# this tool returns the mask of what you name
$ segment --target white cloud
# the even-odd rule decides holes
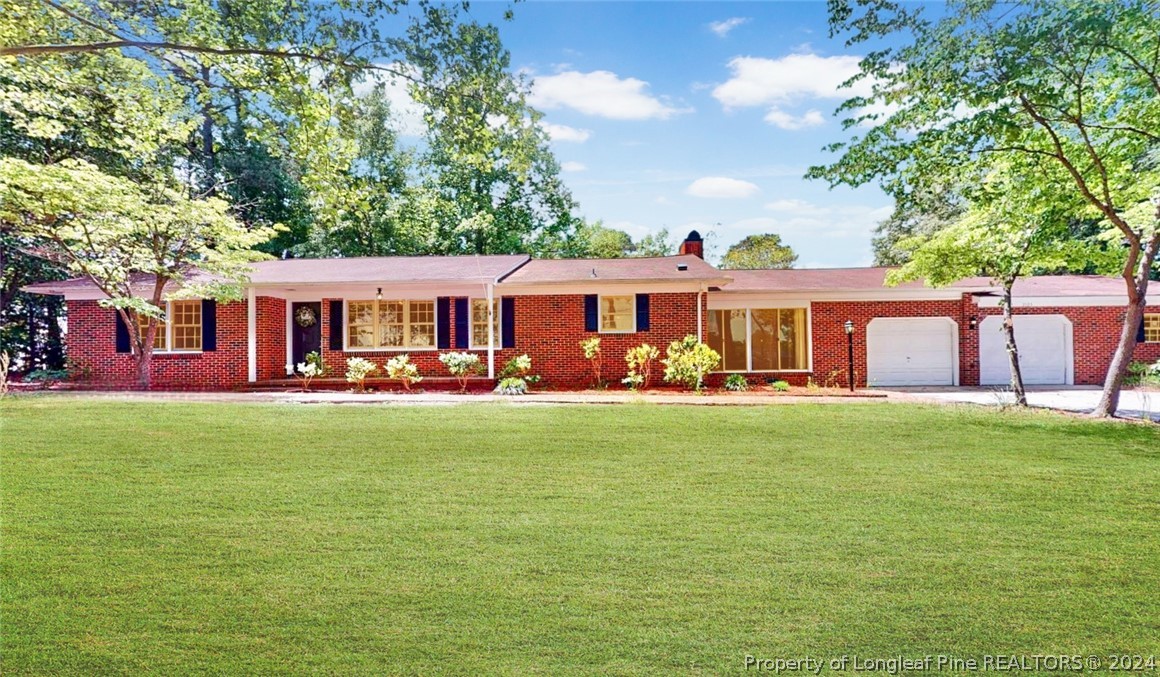
[[[795,116],[773,107],[766,115],[764,121],[785,130],[796,130],[823,125],[825,121],[823,114],[816,109],[812,109],[800,116]]]
[[[567,172],[582,172],[587,170],[587,166],[582,163],[573,161],[564,161],[560,166],[562,171]]]
[[[727,36],[733,29],[750,21],[750,19],[745,17],[734,17],[725,20],[712,22],[708,25],[709,29],[719,37],[723,38]]]
[[[363,80],[354,85],[353,90],[356,96],[364,96],[372,92],[376,85],[382,84],[384,96],[390,104],[395,129],[401,136],[420,137],[426,133],[426,125],[423,118],[424,108],[412,98],[408,90],[408,80],[404,77],[381,70],[377,70]],[[405,74],[418,72],[411,66],[403,63],[389,63],[380,65]]]
[[[724,177],[702,177],[692,182],[686,189],[686,193],[695,197],[710,198],[744,198],[752,196],[759,192],[758,186],[746,181]]]
[[[893,210],[893,206],[845,205],[819,205],[799,199],[780,199],[764,205],[767,210],[776,213],[775,217],[759,217],[747,220],[750,226],[759,225],[770,228],[769,232],[809,234],[813,237],[830,238],[869,238],[877,224],[888,217]]]
[[[826,117],[815,107],[797,115],[787,110],[808,101],[827,101],[835,104],[855,96],[870,96],[874,84],[869,80],[860,80],[847,89],[841,85],[859,72],[860,56],[846,55],[824,57],[810,53],[796,53],[775,59],[756,57],[737,57],[729,62],[731,77],[713,89],[713,96],[727,109],[761,106],[769,107],[764,121],[783,129],[795,130],[823,125]]]
[[[550,110],[569,108],[588,115],[620,120],[666,119],[680,113],[689,111],[674,107],[662,99],[648,93],[648,82],[633,78],[623,78],[609,71],[594,71],[586,73],[570,70],[551,75],[536,77],[528,103],[539,109]]]
[[[589,139],[591,135],[590,130],[571,127],[566,125],[543,122],[541,122],[541,126],[551,139],[552,141],[563,142],[583,143]]]

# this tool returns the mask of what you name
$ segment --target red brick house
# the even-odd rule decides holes
[[[703,261],[700,236],[693,232],[676,257],[587,260],[537,260],[525,255],[276,260],[255,264],[244,302],[218,303],[211,300],[172,300],[153,360],[153,387],[167,389],[229,389],[281,378],[310,351],[318,351],[333,370],[342,374],[348,357],[363,356],[379,364],[405,351],[425,376],[446,375],[438,354],[461,349],[479,353],[492,379],[507,359],[526,352],[547,386],[570,388],[587,386],[591,373],[578,345],[586,337],[601,336],[605,377],[614,383],[625,375],[624,351],[645,342],[661,347],[692,333],[723,355],[721,371],[710,379],[716,384],[728,373],[745,373],[754,381],[783,379],[792,383],[847,384],[847,321],[853,324],[854,374],[858,385],[1001,385],[1009,375],[1000,327],[997,289],[985,279],[968,279],[938,290],[917,283],[885,287],[886,268],[722,271]],[[1015,289],[1016,326],[1025,378],[1029,384],[1101,384],[1118,338],[1127,297],[1121,279],[1092,276],[1049,276],[1020,280]],[[128,332],[113,310],[99,306],[101,294],[84,279],[31,285],[27,291],[63,295],[68,305],[68,357],[102,387],[132,387],[134,373]],[[1160,360],[1160,306],[1152,305],[1144,319],[1135,359]]]

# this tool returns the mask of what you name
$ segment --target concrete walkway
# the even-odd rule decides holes
[[[1099,387],[1089,386],[1052,387],[1034,386],[1027,389],[1028,402],[1031,406],[1083,413],[1090,413],[1098,402],[1101,391]],[[967,403],[998,406],[1013,403],[1013,396],[1009,389],[992,387],[960,387],[956,388],[898,388],[895,392],[907,394],[916,398],[930,401],[950,403]],[[1121,394],[1117,415],[1126,418],[1142,418],[1160,422],[1160,391],[1124,390]]]

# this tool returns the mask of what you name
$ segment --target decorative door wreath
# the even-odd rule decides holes
[[[308,306],[302,306],[295,311],[295,320],[298,325],[303,328],[308,328],[314,326],[317,322],[317,317],[314,309]]]

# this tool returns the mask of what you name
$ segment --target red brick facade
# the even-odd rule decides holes
[[[629,348],[648,342],[664,351],[669,342],[697,332],[697,293],[651,293],[649,331],[626,334],[600,334],[585,331],[584,294],[528,295],[515,297],[515,348],[496,349],[496,374],[508,359],[526,352],[533,360],[533,371],[543,376],[545,388],[584,388],[592,383],[591,367],[578,344],[596,334],[602,338],[602,377],[616,388],[628,370],[623,357]],[[813,302],[810,309],[812,372],[757,373],[749,375],[755,383],[781,378],[799,386],[812,377],[818,384],[846,384],[847,339],[843,323],[854,321],[855,374],[859,385],[866,385],[866,325],[875,317],[948,317],[958,324],[960,384],[973,386],[979,382],[978,328],[972,330],[970,320],[1001,313],[998,308],[980,308],[969,294],[959,300]],[[231,389],[247,383],[248,360],[246,302],[217,304],[217,350],[186,354],[155,354],[153,361],[153,387],[160,389]],[[95,388],[129,388],[136,382],[132,355],[115,352],[115,313],[93,301],[68,301],[68,356],[75,369]],[[1063,314],[1072,321],[1076,384],[1101,384],[1117,342],[1124,312],[1122,307],[1019,307],[1018,314]],[[257,373],[259,381],[280,378],[286,375],[287,302],[276,297],[257,297]],[[345,360],[358,354],[382,366],[396,351],[333,351],[329,349],[329,299],[322,299],[322,356],[335,375],[345,373]],[[424,376],[447,376],[436,350],[412,350],[408,354]],[[1134,358],[1149,361],[1160,360],[1160,343],[1139,344]],[[451,304],[451,345],[455,345],[455,303]],[[656,365],[654,383],[659,385],[663,366]],[[716,373],[708,381],[717,386],[725,377]],[[701,313],[705,313],[707,295],[702,295]],[[487,351],[473,350],[485,362]],[[1160,306],[1151,306],[1148,311],[1160,313]]]

